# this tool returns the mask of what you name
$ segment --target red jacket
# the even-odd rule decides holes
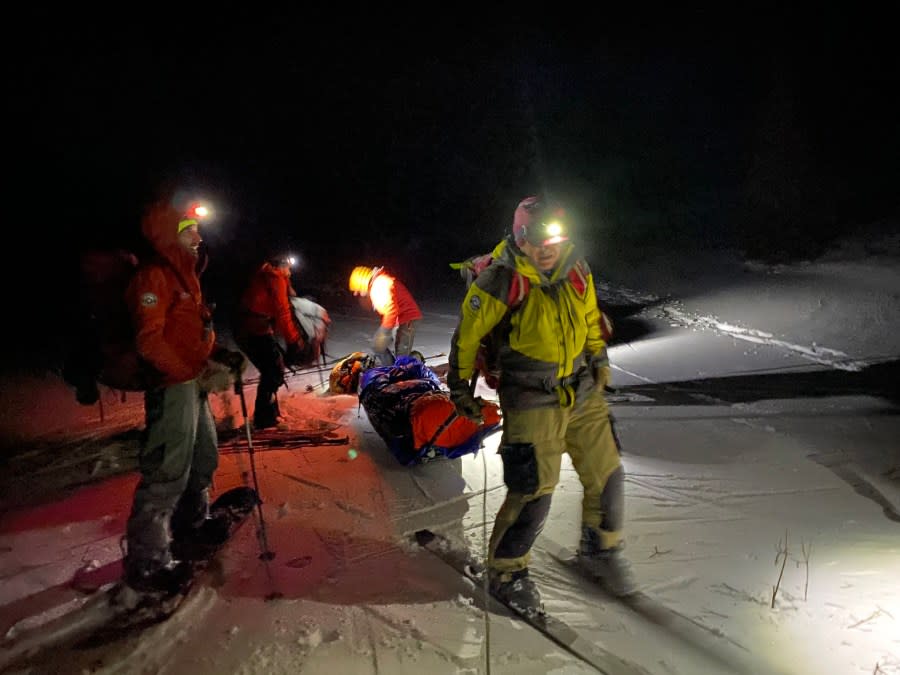
[[[381,271],[374,276],[369,287],[369,296],[375,311],[382,315],[382,327],[391,329],[398,325],[423,318],[419,307],[406,287],[391,275]]]
[[[239,331],[249,335],[268,335],[277,333],[283,337],[288,345],[302,338],[295,324],[293,312],[289,297],[296,295],[290,283],[290,272],[273,266],[266,261],[254,274],[247,289],[242,296]]]
[[[182,215],[170,206],[157,205],[148,211],[142,223],[142,231],[159,256],[147,261],[138,268],[126,292],[126,298],[135,324],[137,351],[163,375],[162,385],[168,385],[188,381],[198,376],[205,366],[214,346],[215,336],[211,326],[211,315],[203,300],[196,270],[197,259],[178,244],[177,227]]]

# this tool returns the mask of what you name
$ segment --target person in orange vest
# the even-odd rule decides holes
[[[396,356],[411,355],[417,325],[422,317],[421,310],[404,284],[380,267],[368,267],[358,266],[352,271],[349,282],[349,289],[356,295],[367,297],[371,300],[373,308],[381,317],[381,324],[373,338],[373,350],[378,366],[388,366],[393,364]],[[392,336],[394,349],[393,355],[390,350]]]
[[[277,391],[284,383],[285,364],[299,362],[304,345],[303,338],[296,323],[290,300],[296,293],[291,284],[292,256],[285,254],[279,254],[271,257],[253,274],[240,302],[235,339],[260,374],[253,414],[253,424],[256,430],[284,426],[277,399]],[[284,354],[277,339],[280,335],[287,348]]]

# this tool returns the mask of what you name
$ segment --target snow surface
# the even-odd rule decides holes
[[[896,246],[862,256],[850,245],[820,260],[789,266],[742,264],[727,259],[655,260],[600,281],[601,298],[621,315],[616,333],[629,339],[611,348],[617,394],[610,397],[626,465],[627,552],[643,590],[687,618],[671,628],[658,626],[605,596],[549,556],[554,544],[572,546],[577,540],[581,487],[570,464],[565,463],[548,522],[533,551],[532,568],[548,610],[632,665],[628,672],[689,675],[703,673],[855,674],[900,673],[900,451],[896,360],[900,354],[900,269]],[[393,459],[352,396],[323,394],[328,372],[292,376],[282,404],[296,437],[293,445],[257,439],[253,456],[272,561],[261,560],[258,521],[240,530],[209,577],[173,618],[126,639],[90,647],[61,645],[29,661],[12,662],[18,645],[58,616],[87,602],[82,588],[116,579],[122,535],[135,483],[136,430],[143,423],[140,396],[105,392],[103,410],[77,407],[71,393],[53,376],[10,379],[2,386],[2,438],[16,446],[4,458],[0,528],[0,667],[15,673],[383,673],[596,673],[530,627],[500,611],[485,612],[481,592],[416,544],[412,535],[422,527],[440,531],[479,554],[505,492],[495,433],[478,455],[406,468]],[[416,344],[434,367],[445,361],[459,297],[422,304],[425,316]],[[364,348],[377,323],[374,314],[330,309],[334,321],[327,348],[336,357]],[[214,491],[254,482],[250,455],[232,440],[224,443]],[[215,398],[215,413],[223,435],[242,424],[240,400],[230,392]]]

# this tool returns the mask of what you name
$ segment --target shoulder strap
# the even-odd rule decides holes
[[[517,271],[513,271],[511,279],[507,303],[511,310],[517,308],[522,304],[530,289],[529,279]]]
[[[567,275],[570,282],[571,282],[579,296],[584,294],[587,287],[587,273],[579,260],[570,270]]]
[[[515,310],[522,304],[530,289],[530,283],[528,278],[524,275],[517,271],[513,271],[507,301],[510,310]],[[569,270],[567,276],[579,295],[583,294],[587,287],[587,273],[580,261]]]

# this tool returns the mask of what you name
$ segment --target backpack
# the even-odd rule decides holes
[[[291,296],[289,299],[291,304],[294,321],[302,338],[303,348],[295,363],[289,364],[294,366],[306,367],[316,364],[321,356],[324,356],[326,339],[331,320],[326,309],[306,297]]]
[[[99,384],[123,391],[145,391],[159,381],[159,374],[138,354],[135,344],[135,333],[130,310],[125,299],[126,290],[138,267],[138,259],[132,252],[121,250],[90,250],[82,256],[79,269],[81,295],[75,333],[70,343],[62,369],[63,381],[75,388],[77,401],[84,405],[92,405],[99,400]]]
[[[358,391],[361,375],[376,364],[374,357],[363,352],[353,352],[338,361],[331,371],[329,378],[329,392],[339,394],[354,394]]]
[[[512,313],[522,305],[530,289],[529,279],[520,272],[513,270],[506,304],[510,307],[505,316],[482,341],[476,356],[475,370],[481,374],[486,385],[495,390],[499,383],[499,348],[508,331]],[[471,257],[459,263],[451,263],[450,267],[459,271],[465,282],[467,290],[481,272],[485,270],[493,261],[493,255],[488,253]],[[568,279],[580,292],[584,291],[587,281],[586,272],[581,263],[577,263],[568,271]],[[600,315],[600,326],[603,339],[608,342],[612,335],[613,326],[609,318],[601,310]]]

